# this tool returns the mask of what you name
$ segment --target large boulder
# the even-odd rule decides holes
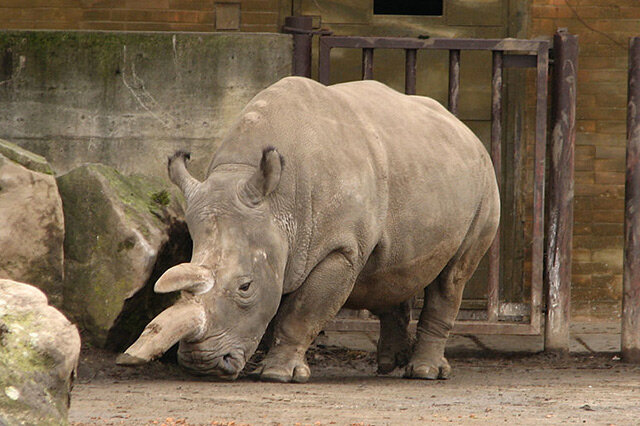
[[[11,143],[0,139],[0,277],[31,283],[44,291],[55,306],[60,306],[62,299],[64,223],[61,200],[51,168],[44,158],[26,151]]]
[[[166,181],[140,176],[124,176],[106,165],[90,164],[75,169],[57,179],[63,202],[66,227],[65,260],[64,310],[86,333],[84,337],[97,346],[119,349],[130,343],[149,320],[169,303],[168,296],[153,295],[152,284],[167,267],[189,260],[191,241],[183,219],[181,200]]]
[[[80,350],[80,337],[76,328],[56,309],[50,306],[44,293],[33,286],[9,280],[0,279],[0,424],[5,425],[23,424],[40,425],[66,424],[69,405],[69,395],[76,369]]]

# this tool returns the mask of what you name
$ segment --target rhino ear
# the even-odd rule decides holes
[[[177,151],[176,153],[168,158],[168,172],[170,180],[180,188],[188,201],[194,191],[200,183],[200,182],[191,175],[187,169],[186,163],[190,158],[190,153],[183,151]]]
[[[242,190],[242,198],[251,205],[257,205],[266,197],[272,193],[279,185],[284,164],[284,160],[274,147],[269,147],[264,149],[259,167],[251,178],[247,181]]]

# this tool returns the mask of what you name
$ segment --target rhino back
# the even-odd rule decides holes
[[[326,87],[308,79],[293,77],[284,79],[260,93],[247,105],[211,162],[209,174],[220,164],[241,163],[258,166],[262,148],[272,145],[285,157],[286,163],[276,202],[277,213],[290,231],[290,249],[293,254],[288,266],[285,288],[295,289],[316,264],[331,251],[342,250],[357,268],[364,268],[364,275],[373,275],[379,270],[410,264],[412,260],[437,253],[430,267],[440,270],[457,250],[484,195],[495,186],[490,160],[480,141],[460,122],[435,101],[428,98],[403,95],[375,81],[352,82]]]

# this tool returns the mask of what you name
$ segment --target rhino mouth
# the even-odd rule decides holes
[[[197,375],[210,375],[225,379],[232,380],[236,378],[245,366],[245,358],[242,351],[237,350],[222,354],[217,351],[211,351],[199,349],[184,349],[180,348],[178,352],[178,361],[181,366],[191,373]]]

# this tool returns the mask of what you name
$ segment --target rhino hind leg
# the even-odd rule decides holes
[[[413,340],[408,331],[408,327],[410,319],[411,302],[407,301],[403,303],[383,312],[373,312],[378,316],[380,323],[380,335],[377,346],[377,361],[379,374],[386,374],[390,373],[397,368],[405,367],[409,362],[412,350]]]
[[[420,379],[448,379],[451,373],[451,368],[444,355],[445,345],[458,313],[465,284],[471,277],[493,240],[498,226],[499,216],[499,203],[486,203],[477,213],[457,254],[453,257],[435,280],[425,288],[425,300],[417,326],[417,339],[411,359],[405,370],[405,377]]]
[[[352,263],[341,252],[332,252],[313,269],[301,287],[284,298],[275,319],[273,342],[267,354],[261,364],[252,375],[264,381],[289,382],[304,383],[310,378],[310,370],[306,361],[306,352],[309,346],[329,319],[333,318],[349,296],[354,284],[356,275]]]

